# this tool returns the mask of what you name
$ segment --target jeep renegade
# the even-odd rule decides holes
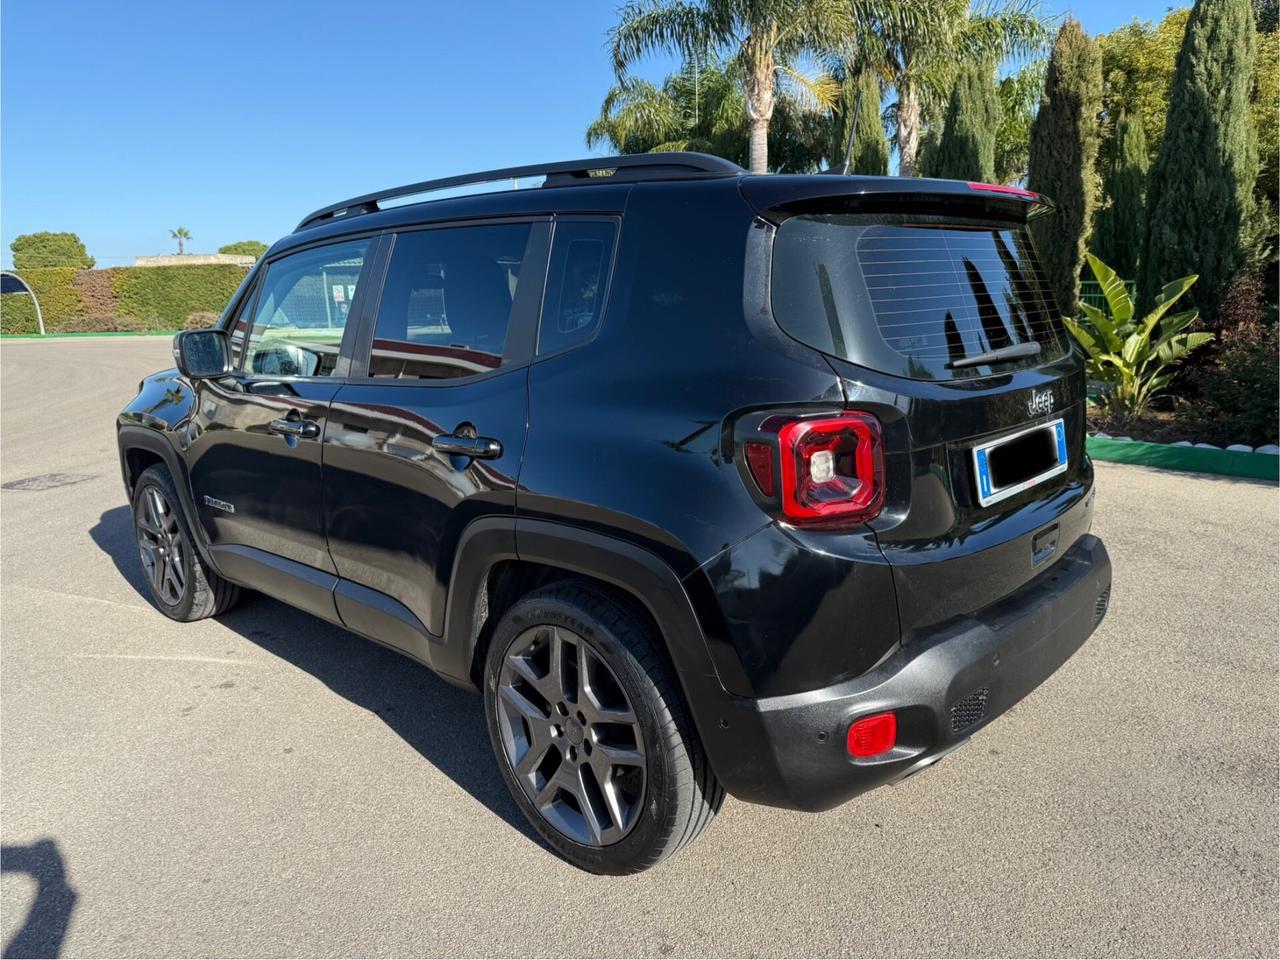
[[[1091,528],[1094,472],[1085,451],[1084,376],[1038,265],[1027,224],[1052,206],[1027,190],[973,183],[838,175],[752,175],[714,156],[674,153],[562,162],[425,182],[347,200],[312,213],[253,267],[216,328],[177,335],[174,368],[147,378],[117,421],[120,456],[142,564],[155,606],[180,622],[222,614],[250,587],[406,654],[454,684],[481,690],[493,753],[516,802],[548,845],[577,866],[603,874],[641,871],[679,850],[710,824],[726,793],[753,802],[818,812],[928,767],[1029,693],[1078,649],[1105,615],[1111,562]]]

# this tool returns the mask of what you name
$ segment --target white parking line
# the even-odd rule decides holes
[[[169,661],[237,665],[245,665],[250,662],[236,659],[190,656],[181,656],[134,654],[91,654],[74,654],[72,658],[83,659],[138,660],[147,661]]]

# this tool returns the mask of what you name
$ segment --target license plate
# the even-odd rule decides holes
[[[1048,423],[1037,425],[974,447],[972,453],[978,492],[978,501],[983,507],[993,504],[1037,485],[1065,471],[1068,465],[1068,460],[1064,421],[1059,419]]]

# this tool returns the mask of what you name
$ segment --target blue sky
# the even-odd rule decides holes
[[[313,208],[380,187],[473,170],[587,155],[582,136],[613,79],[605,49],[606,32],[615,20],[615,4],[606,0],[429,2],[289,0],[94,3],[77,0],[5,0],[0,15],[0,240],[4,265],[11,265],[9,243],[20,233],[47,230],[77,231],[101,266],[130,264],[136,255],[174,251],[168,229],[185,225],[194,236],[189,251],[205,252],[240,239],[276,240]],[[1160,19],[1168,2],[1081,0],[1071,7],[1049,0],[1052,12],[1072,10],[1090,32],[1104,32],[1132,18]],[[656,60],[640,72],[661,76],[665,64]]]

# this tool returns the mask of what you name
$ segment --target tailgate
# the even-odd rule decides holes
[[[934,205],[920,192],[906,203],[844,199],[827,207],[819,199],[771,216],[775,223],[770,290],[773,318],[790,336],[824,352],[841,379],[848,406],[875,412],[884,426],[886,508],[871,524],[885,557],[893,567],[904,641],[942,622],[978,612],[1049,569],[1090,527],[1092,472],[1084,452],[1084,376],[1048,289],[1026,226],[1030,205],[965,205],[951,193]]]

